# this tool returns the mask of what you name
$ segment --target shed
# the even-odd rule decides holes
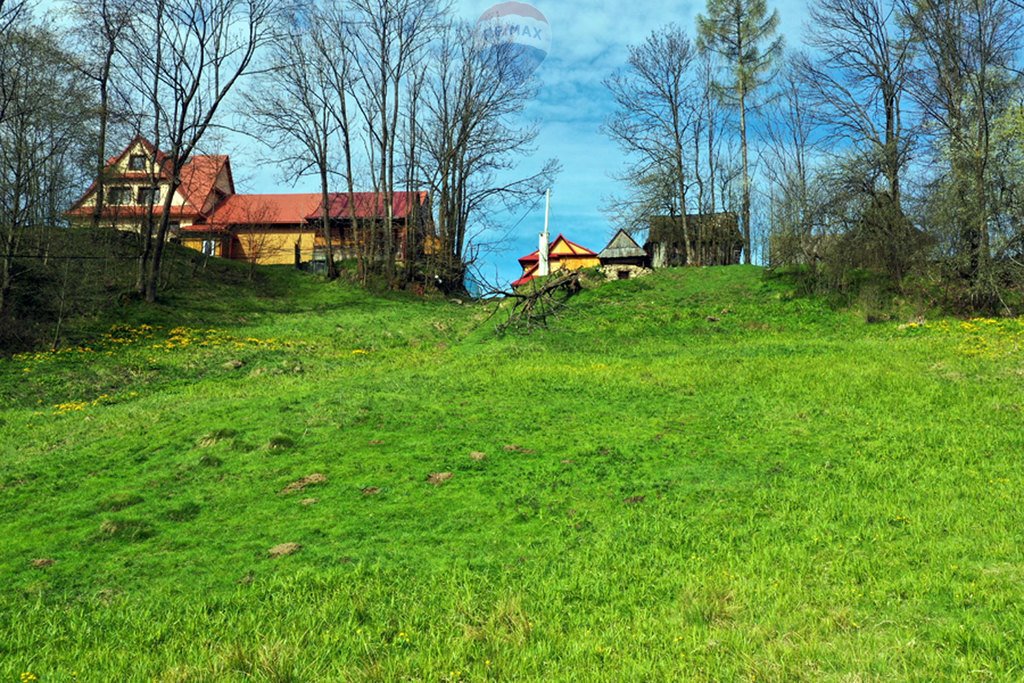
[[[649,273],[650,255],[624,230],[620,229],[608,244],[598,255],[602,267],[602,271],[608,279],[628,279]]]

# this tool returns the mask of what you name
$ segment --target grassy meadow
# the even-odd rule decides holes
[[[1024,322],[1001,320],[866,323],[857,311],[835,310],[750,267],[665,270],[645,279],[610,283],[583,291],[546,331],[495,336],[493,306],[370,294],[288,270],[263,270],[254,284],[178,290],[159,308],[128,304],[90,325],[77,347],[0,360],[0,681],[840,681],[1021,680],[1024,676]]]

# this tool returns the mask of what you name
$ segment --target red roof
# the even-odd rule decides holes
[[[538,265],[534,265],[525,269],[523,275],[518,279],[511,283],[511,287],[519,287],[528,283],[534,278],[539,267]]]
[[[307,217],[321,205],[321,195],[317,192],[303,194],[236,194],[228,196],[222,203],[213,210],[203,225],[196,225],[184,228],[185,231],[203,232],[223,230],[235,225],[301,225],[306,223]]]
[[[186,203],[191,205],[197,213],[202,211],[210,195],[214,190],[219,173],[228,162],[228,157],[224,155],[202,155],[193,157],[185,163],[180,172],[181,184],[178,189],[185,199]]]
[[[567,239],[561,233],[549,244],[549,261],[557,261],[563,258],[580,257],[597,257],[598,254],[589,249]],[[539,250],[518,259],[520,264],[525,268],[529,264],[539,262]],[[569,247],[571,254],[559,254],[551,253],[560,242]]]
[[[355,202],[355,214],[357,218],[375,218],[382,217],[384,213],[384,194],[367,192],[353,193]],[[427,202],[427,193],[395,192],[392,198],[392,216],[399,219],[408,217],[415,202],[422,206]],[[330,218],[337,220],[342,220],[350,218],[349,200],[349,193],[330,193],[328,205]],[[318,203],[313,212],[306,216],[306,220],[317,220],[321,218],[321,204]]]

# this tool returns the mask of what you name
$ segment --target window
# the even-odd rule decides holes
[[[131,171],[144,171],[146,164],[146,156],[139,154],[132,154],[129,159],[128,169]]]
[[[114,205],[122,205],[131,204],[133,194],[131,188],[124,186],[116,186],[110,188],[107,192],[108,203]]]
[[[159,187],[139,187],[137,193],[137,203],[144,206],[148,206],[150,203],[154,204],[159,204],[160,200],[161,192]]]
[[[217,241],[212,239],[204,239],[202,245],[202,253],[207,256],[215,256],[216,247]]]

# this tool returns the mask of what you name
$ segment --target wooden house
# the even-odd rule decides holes
[[[691,265],[731,265],[739,263],[743,248],[743,237],[739,230],[737,214],[730,212],[721,212],[712,214],[689,214],[686,218],[686,232],[681,217],[656,216],[651,218],[649,235],[644,249],[651,255],[651,267],[656,268]],[[684,235],[689,232],[689,260],[687,260],[687,241]]]
[[[109,159],[105,171],[105,195],[100,217],[101,225],[125,230],[138,231],[146,222],[151,203],[158,219],[162,215],[164,200],[170,189],[170,158],[164,153],[155,149],[149,141],[139,135],[121,153]],[[180,172],[181,182],[171,201],[170,231],[176,238],[181,229],[203,218],[229,196],[235,193],[229,158],[222,155],[202,155],[194,157],[184,164]],[[93,183],[79,200],[75,202],[66,214],[72,224],[86,224],[91,221],[96,205],[96,183]]]
[[[169,239],[208,255],[265,264],[308,263],[322,257],[326,247],[322,227],[323,202],[321,193],[239,194],[235,192],[229,157],[222,155],[195,155],[181,168],[181,182],[172,200]],[[151,202],[156,221],[163,215],[163,201],[170,190],[170,158],[141,136],[134,139],[122,153],[110,159],[105,172],[105,197],[100,218],[102,226],[138,232],[145,224]],[[391,203],[393,232],[391,244],[395,246],[398,260],[414,259],[436,244],[427,193],[394,193]],[[354,254],[356,247],[348,193],[329,193],[327,203],[336,258]],[[369,229],[359,231],[360,235],[379,235],[384,222],[385,203],[380,193],[353,193],[356,221]],[[95,182],[66,214],[73,225],[90,223],[97,203]]]
[[[598,254],[589,249],[567,239],[560,233],[549,246],[549,267],[551,274],[561,270],[576,270],[599,266],[600,262]],[[539,251],[534,252],[518,259],[523,271],[522,276],[512,283],[512,287],[520,287],[529,283],[537,276],[540,258]]]

